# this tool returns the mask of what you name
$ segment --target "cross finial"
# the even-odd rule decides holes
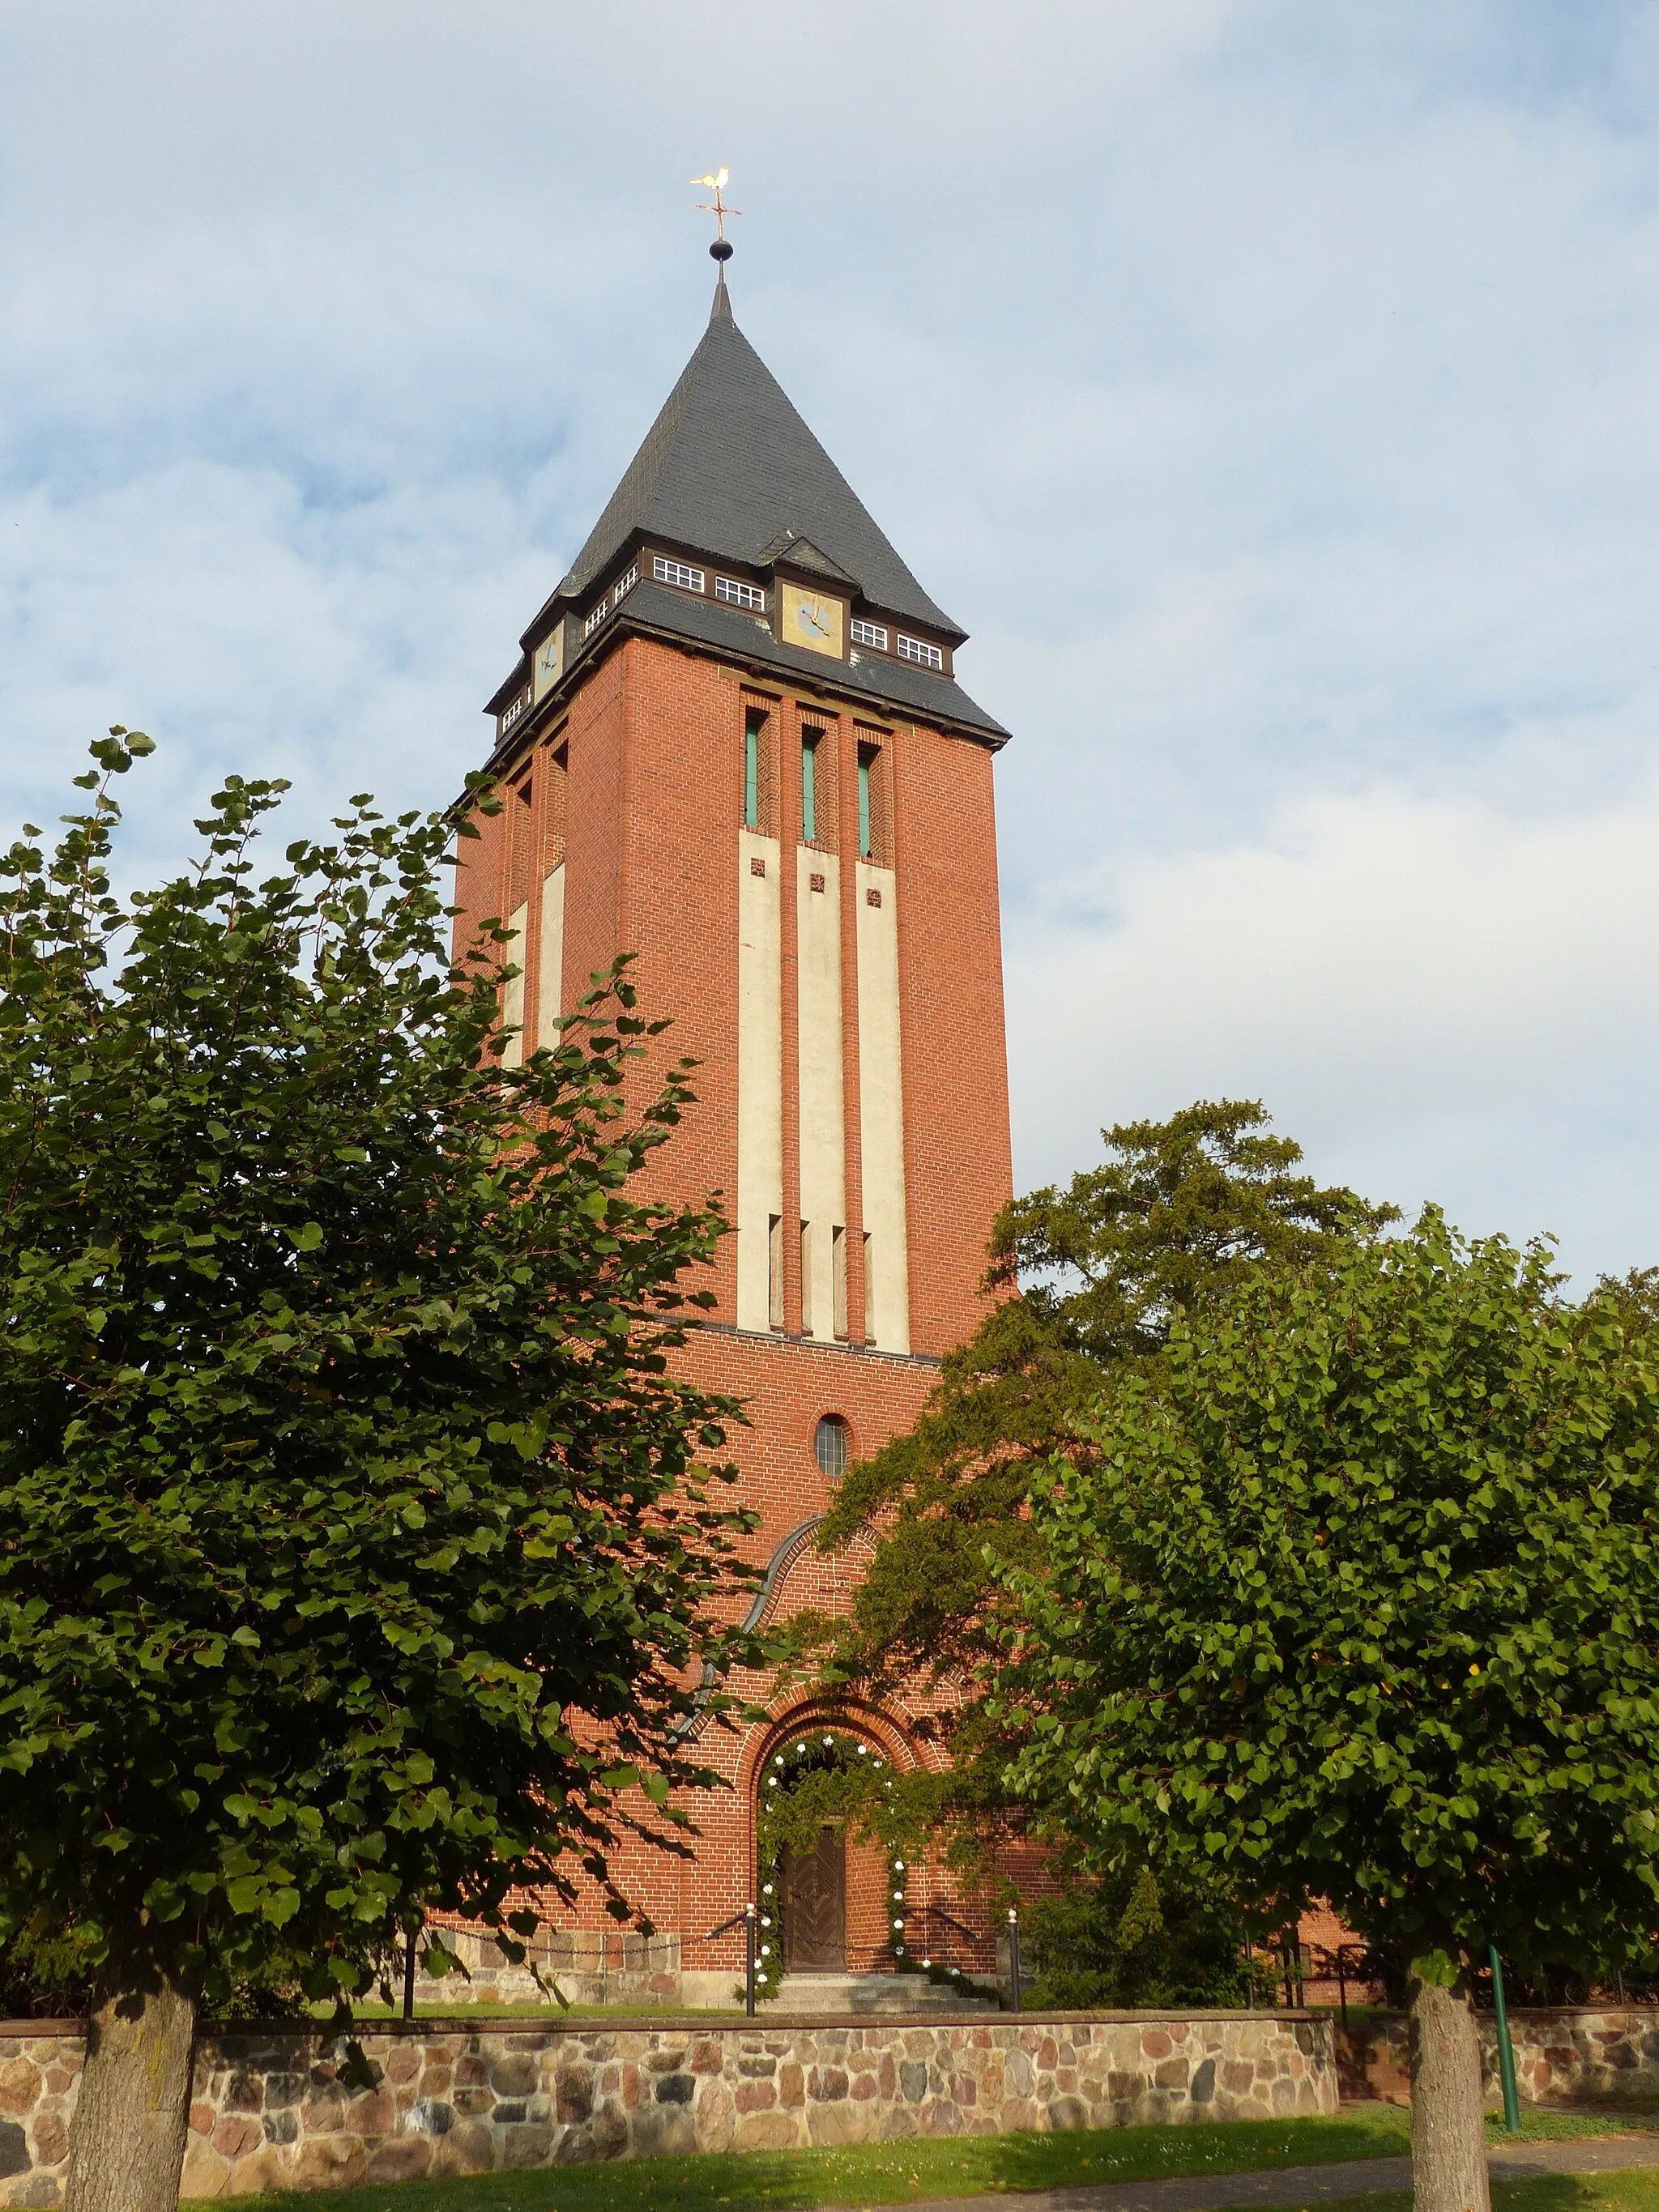
[[[722,263],[732,257],[732,249],[724,236],[724,222],[729,216],[740,215],[742,211],[728,206],[723,199],[724,189],[729,179],[729,169],[722,166],[716,171],[690,180],[691,184],[707,186],[712,190],[714,196],[712,202],[699,204],[700,210],[715,214],[717,227],[717,240],[709,248],[711,257]]]

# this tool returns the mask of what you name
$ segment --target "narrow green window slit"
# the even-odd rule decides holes
[[[757,710],[750,710],[746,720],[744,743],[744,803],[745,827],[752,830],[759,828],[760,741],[764,714]]]
[[[802,836],[804,842],[816,842],[817,835],[816,799],[816,754],[819,734],[815,732],[803,738],[801,763]]]

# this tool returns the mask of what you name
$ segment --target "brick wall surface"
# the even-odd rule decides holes
[[[553,725],[526,730],[519,750],[499,763],[507,809],[459,848],[458,945],[527,890],[526,1048],[537,1046],[541,885],[549,866],[564,861],[564,951],[559,1002],[567,1012],[618,952],[632,952],[641,1012],[673,1018],[633,1085],[643,1100],[672,1060],[694,1058],[697,1103],[640,1178],[641,1194],[698,1205],[716,1192],[733,1208],[737,1186],[737,891],[745,717],[762,711],[765,828],[780,838],[788,886],[802,828],[799,759],[803,731],[818,731],[817,844],[841,854],[848,1341],[835,1345],[801,1338],[795,1060],[795,901],[782,899],[781,978],[785,1159],[784,1336],[737,1332],[735,1242],[726,1237],[710,1280],[720,1304],[676,1362],[690,1379],[744,1400],[749,1421],[730,1436],[741,1497],[762,1519],[747,1553],[763,1565],[830,1501],[811,1444],[821,1416],[840,1413],[859,1457],[913,1424],[938,1378],[938,1357],[977,1326],[987,1235],[1011,1188],[991,753],[979,744],[795,687],[755,681],[714,658],[621,631]],[[880,1711],[799,1705],[760,1676],[732,1685],[769,1711],[766,1726],[701,1730],[697,1746],[723,1785],[687,1802],[702,1834],[689,1863],[625,1838],[612,1862],[629,1899],[679,1944],[682,1974],[729,1977],[741,1960],[740,1939],[701,1940],[754,1893],[755,1778],[768,1753],[809,1723],[834,1717],[903,1769],[927,1757],[915,1726],[933,1701],[919,1687]],[[858,747],[881,745],[874,787],[878,858],[896,871],[913,1357],[891,1357],[863,1347],[855,898]],[[830,1560],[806,1544],[773,1595],[774,1618],[804,1607],[843,1613],[868,1547],[854,1543]],[[986,1914],[951,1899],[951,1911],[980,1938],[958,1961],[982,1973],[995,1968],[995,1938]],[[874,1893],[854,1881],[856,1964],[885,1962],[874,1936]],[[605,1925],[600,1896],[585,1889],[575,1909],[549,1907],[564,1930]],[[915,1912],[947,1895],[941,1875],[921,1868],[910,1883]]]
[[[358,2033],[372,2083],[350,2081],[346,2045],[329,2034],[284,2026],[209,2030],[198,2044],[182,2189],[186,2199],[337,2187],[699,2151],[741,2151],[945,2136],[1333,2112],[1338,2098],[1329,2022],[1306,2015],[1141,2014],[961,2020],[680,2021],[556,2026],[441,2021],[363,2027]],[[61,2204],[70,2119],[83,2049],[76,2023],[0,2023],[0,2203],[44,2208]]]
[[[859,1329],[856,964],[854,961],[858,744],[878,736],[884,755],[883,814],[896,880],[914,1348],[935,1357],[972,1332],[985,1308],[979,1285],[990,1222],[1012,1190],[991,754],[985,745],[908,721],[874,722],[846,705],[751,684],[712,659],[621,635],[552,729],[536,732],[501,772],[505,786],[531,776],[533,805],[481,821],[482,841],[461,845],[457,944],[528,884],[533,904],[526,965],[537,957],[535,902],[547,866],[566,861],[562,1002],[567,1010],[618,952],[630,951],[644,1008],[674,1020],[664,1052],[696,1059],[699,1106],[647,1172],[655,1191],[686,1201],[736,1190],[737,835],[743,818],[743,731],[750,708],[766,711],[777,830],[787,856],[802,836],[797,758],[804,730],[821,730],[817,844],[842,854],[850,1334]],[[793,1035],[793,899],[783,906],[784,1036]],[[729,1251],[720,1267],[720,1314],[731,1319],[736,1280]],[[511,828],[532,819],[541,848],[526,861]],[[785,1048],[786,1128],[793,1109],[791,1054]],[[799,1328],[799,1282],[786,1297],[787,1318]],[[535,1005],[535,973],[526,978],[526,1006]]]

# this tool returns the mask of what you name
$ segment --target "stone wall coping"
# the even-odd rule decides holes
[[[223,2040],[251,2036],[301,2035],[329,2042],[342,2037],[518,2034],[544,2031],[564,2034],[661,2033],[698,2035],[823,2028],[903,2029],[943,2026],[980,2027],[1059,2024],[1151,2024],[1200,2020],[1301,2023],[1331,2018],[1324,2008],[1229,2010],[1194,2008],[1148,2010],[1054,2010],[991,2013],[980,2008],[955,2013],[935,2008],[913,2012],[786,2013],[769,2008],[751,2020],[741,2014],[630,2014],[619,2010],[578,2015],[456,2014],[423,2016],[413,2021],[372,2018],[344,2026],[289,2018],[202,2022],[198,2039]],[[77,2019],[0,2021],[0,2041],[82,2037],[87,2024]]]
[[[550,2031],[562,2033],[649,2033],[712,2034],[787,2026],[790,2029],[919,2027],[938,2025],[1006,2026],[1017,2021],[1027,2024],[1125,2024],[1193,2020],[1303,2022],[1334,2018],[1336,2008],[1231,2010],[1194,2008],[1152,2010],[1054,2010],[990,2013],[980,2008],[956,2013],[933,2008],[908,2013],[785,2013],[768,2008],[751,2022],[743,2014],[634,2014],[618,2010],[565,2017],[528,2014],[479,2015],[467,2012],[421,2017],[413,2022],[380,2019],[356,2021],[345,2031],[324,2022],[281,2019],[203,2022],[200,2037],[222,2039],[250,2035],[304,2034],[328,2041],[346,2032],[356,2038],[463,2033],[481,2034]],[[0,2041],[81,2038],[85,2033],[85,2021],[73,2018],[0,2020]],[[1520,2021],[1607,2016],[1610,2013],[1659,2016],[1659,2006],[1629,2003],[1598,2006],[1509,2007],[1510,2018]],[[1367,2008],[1366,2020],[1405,2021],[1408,2014]]]
[[[1506,2007],[1507,2016],[1511,2020],[1540,2021],[1632,2014],[1659,2016],[1659,2004],[1615,2002],[1594,2005],[1522,2006],[1510,2003]],[[1353,2008],[1361,2011],[1364,2017],[1355,2024],[1358,2028],[1369,2021],[1407,2021],[1410,2016],[1407,2011],[1356,2005]],[[1474,2008],[1480,2015],[1492,2016],[1492,2007],[1478,2003]],[[1322,2013],[1337,2009],[1321,2008]],[[1296,2016],[1287,2013],[1283,2017]]]

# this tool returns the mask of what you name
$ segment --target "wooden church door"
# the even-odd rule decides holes
[[[846,1970],[846,1870],[844,1842],[837,1830],[826,1823],[814,1848],[805,1853],[785,1850],[780,1859],[782,1950],[787,1970]]]

